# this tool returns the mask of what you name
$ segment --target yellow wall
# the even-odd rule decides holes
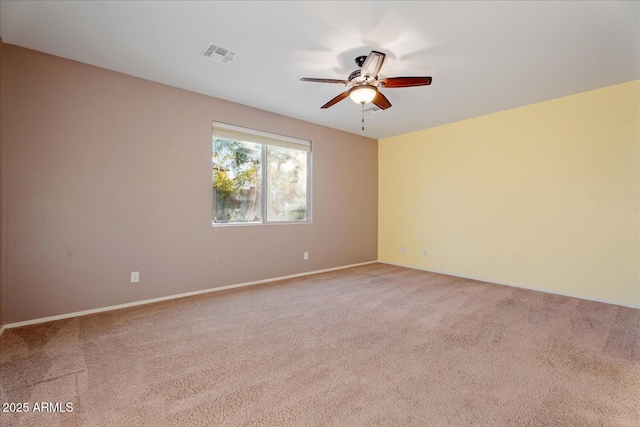
[[[633,306],[640,306],[640,85],[639,80],[381,140],[379,146],[379,261],[426,269]]]

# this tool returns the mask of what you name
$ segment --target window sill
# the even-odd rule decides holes
[[[239,227],[246,226],[250,227],[263,226],[269,226],[276,225],[274,226],[287,225],[308,225],[313,223],[309,220],[305,221],[300,221],[266,222],[238,222],[220,223],[212,222],[212,227],[216,228],[217,227]]]

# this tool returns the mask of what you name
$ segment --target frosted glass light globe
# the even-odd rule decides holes
[[[364,85],[362,86],[357,86],[351,89],[349,93],[350,98],[356,103],[361,104],[365,104],[371,102],[377,94],[377,90],[374,86]]]

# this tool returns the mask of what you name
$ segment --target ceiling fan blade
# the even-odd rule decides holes
[[[392,105],[389,101],[382,93],[378,91],[376,95],[372,101],[372,103],[381,109],[384,110],[391,107]]]
[[[376,51],[371,51],[371,52],[363,64],[361,70],[361,75],[368,74],[376,78],[384,61],[386,54]]]
[[[313,78],[302,78],[299,80],[304,81],[311,82],[326,83],[330,83],[343,84],[345,85],[349,82],[345,80],[333,79]]]
[[[321,107],[321,109],[325,109],[330,107],[349,96],[349,91],[345,91],[331,100]]]
[[[379,82],[383,87],[388,88],[398,88],[420,86],[426,85],[430,85],[432,81],[432,77],[394,77],[380,80]]]

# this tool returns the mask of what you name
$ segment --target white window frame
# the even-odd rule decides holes
[[[212,226],[217,227],[222,227],[275,225],[312,224],[312,196],[311,191],[312,187],[311,183],[312,173],[312,145],[311,141],[267,132],[214,121],[213,125],[212,140],[216,138],[224,138],[253,143],[260,144],[262,157],[261,172],[262,185],[260,199],[261,204],[260,208],[262,219],[260,222],[231,222],[217,223],[212,219]],[[268,166],[267,157],[267,146],[296,149],[307,153],[306,201],[306,207],[307,211],[306,220],[294,221],[269,221],[267,217],[267,170]]]

